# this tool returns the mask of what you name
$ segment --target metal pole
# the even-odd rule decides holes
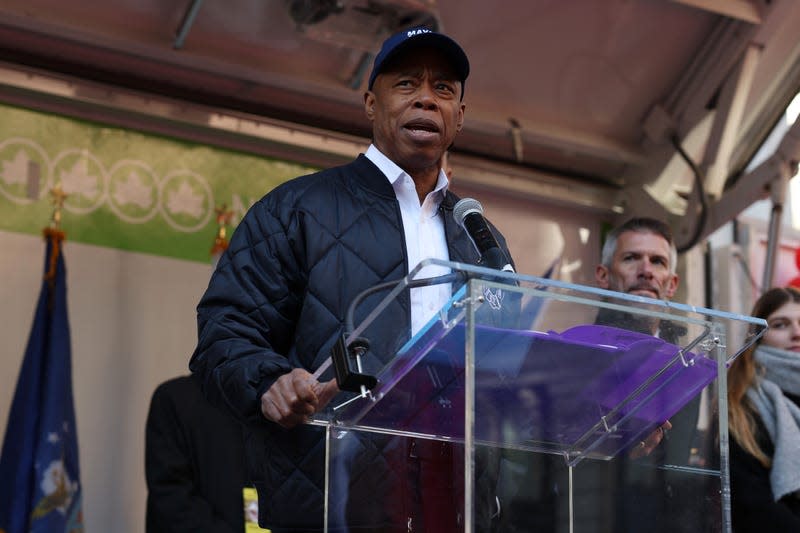
[[[762,294],[772,287],[775,261],[779,243],[783,205],[790,175],[789,169],[782,169],[779,177],[772,183],[771,192],[771,196],[773,203],[769,223],[767,240],[766,253],[761,289]]]
[[[782,205],[777,204],[773,204],[772,210],[770,216],[767,243],[766,255],[761,290],[762,294],[772,287],[775,260],[777,253],[778,246],[777,246],[780,235],[780,226],[782,211]]]

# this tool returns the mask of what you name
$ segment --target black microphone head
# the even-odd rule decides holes
[[[472,198],[463,198],[456,203],[453,209],[453,216],[455,220],[460,226],[464,227],[464,221],[467,215],[474,213],[481,215],[483,214],[483,208],[479,201]]]
[[[464,198],[456,203],[453,209],[453,215],[457,223],[464,229],[480,255],[480,261],[482,265],[501,270],[513,272],[513,268],[494,236],[490,227],[484,218],[482,206],[477,200],[470,198]]]

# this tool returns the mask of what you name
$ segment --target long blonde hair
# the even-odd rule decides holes
[[[759,446],[756,433],[758,414],[751,402],[746,398],[746,392],[755,382],[757,377],[761,370],[754,358],[754,353],[759,343],[753,345],[737,358],[728,372],[728,414],[730,434],[743,449],[755,457],[761,464],[767,468],[771,467],[771,459]],[[755,303],[751,313],[752,316],[765,319],[785,304],[791,302],[800,303],[800,291],[792,287],[773,288],[763,294]]]

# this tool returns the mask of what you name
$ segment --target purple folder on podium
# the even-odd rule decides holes
[[[580,325],[559,333],[497,328],[479,325],[475,329],[475,440],[493,445],[563,454],[573,464],[587,456],[610,458],[632,446],[681,409],[717,376],[716,362],[706,357],[689,352],[655,337],[610,326]],[[435,320],[425,332],[410,341],[380,375],[374,402],[366,402],[351,412],[350,422],[359,426],[386,429],[461,441],[464,437],[464,404],[465,328],[462,322],[450,328]]]

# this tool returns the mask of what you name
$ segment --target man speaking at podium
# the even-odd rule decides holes
[[[270,192],[250,209],[237,229],[198,306],[198,344],[189,367],[202,378],[205,394],[212,402],[233,412],[247,426],[246,447],[249,474],[259,493],[260,524],[275,531],[320,531],[323,526],[324,439],[321,428],[302,424],[338,392],[335,380],[319,382],[311,375],[329,356],[333,345],[343,331],[348,306],[360,292],[379,283],[402,278],[423,259],[434,258],[476,264],[480,259],[467,233],[452,218],[456,196],[449,190],[441,159],[463,126],[465,107],[463,96],[470,63],[461,47],[451,38],[424,28],[412,28],[389,37],[376,57],[364,97],[364,111],[372,124],[373,140],[367,151],[348,164],[291,180]],[[436,287],[424,287],[403,296],[395,306],[391,327],[407,338],[438,311],[451,294]],[[402,531],[427,529],[410,513]],[[498,235],[500,246],[509,254],[502,237]]]

